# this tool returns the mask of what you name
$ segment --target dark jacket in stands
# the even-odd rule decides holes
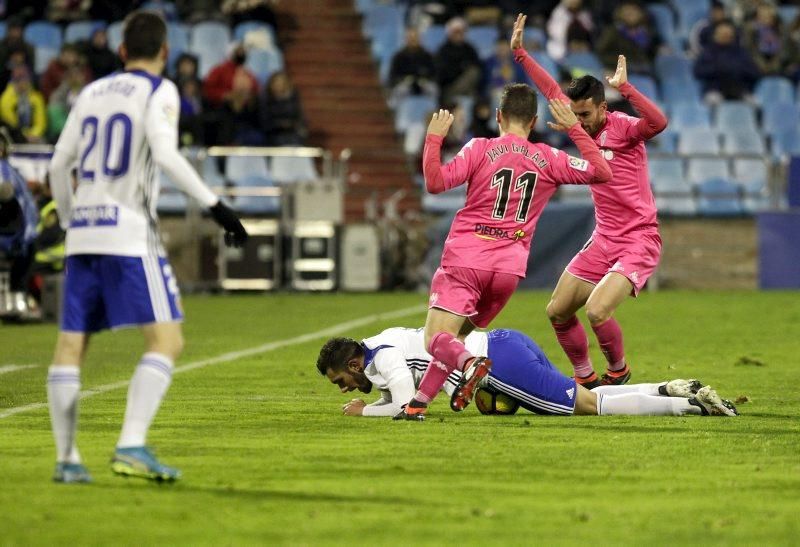
[[[703,49],[694,65],[694,74],[701,82],[703,93],[714,91],[721,93],[727,99],[736,100],[751,92],[760,75],[759,71],[747,50],[737,44],[727,45],[720,45],[713,42]]]
[[[268,145],[274,146],[297,145],[303,145],[307,135],[307,131],[298,93],[294,91],[289,97],[280,99],[267,95],[262,103],[261,114],[261,129],[266,135]]]
[[[408,76],[412,77],[416,80],[422,79],[426,80],[435,81],[436,74],[433,56],[429,52],[422,48],[410,48],[406,47],[398,51],[392,58],[389,76],[389,83],[390,87],[394,87]]]
[[[444,87],[455,81],[459,76],[471,66],[475,66],[481,69],[481,61],[475,49],[468,43],[457,44],[447,41],[441,47],[437,53],[435,61],[437,70],[437,79],[440,86]]]

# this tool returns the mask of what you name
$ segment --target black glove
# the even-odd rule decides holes
[[[224,241],[226,246],[231,247],[242,247],[248,238],[247,232],[234,211],[221,201],[220,201],[209,209],[215,221],[225,230]]]

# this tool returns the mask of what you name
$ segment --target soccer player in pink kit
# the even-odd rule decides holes
[[[648,180],[647,156],[644,142],[664,130],[668,120],[658,108],[627,81],[625,56],[619,56],[616,72],[607,83],[619,90],[640,114],[640,119],[618,112],[608,112],[602,82],[589,75],[573,80],[564,95],[557,83],[523,48],[522,39],[526,17],[520,13],[515,23],[511,43],[515,58],[547,99],[569,101],[572,110],[595,141],[612,168],[613,175],[610,183],[591,187],[595,208],[596,226],[592,237],[567,266],[554,291],[546,310],[558,340],[573,366],[576,380],[589,389],[601,384],[624,384],[630,377],[630,369],[625,360],[621,327],[612,316],[617,307],[630,295],[636,296],[658,264],[661,248],[654,198]],[[582,306],[608,362],[606,373],[599,380],[589,358],[586,332],[575,314]]]
[[[424,345],[433,357],[421,381],[416,395],[396,418],[422,420],[428,404],[440,390],[450,373],[457,369],[465,372],[451,399],[452,410],[460,411],[470,402],[477,384],[489,371],[492,362],[484,356],[473,356],[464,346],[464,337],[476,327],[486,327],[505,305],[526,271],[527,261],[536,223],[546,203],[561,183],[586,184],[606,182],[611,175],[609,166],[567,105],[560,101],[551,101],[550,110],[558,125],[566,129],[585,159],[576,158],[543,144],[529,142],[527,138],[536,119],[537,101],[535,90],[525,84],[510,84],[504,90],[497,115],[501,136],[493,139],[476,138],[467,143],[455,158],[446,165],[441,166],[441,145],[454,118],[446,109],[433,114],[425,141],[423,167],[427,191],[440,193],[466,183],[468,187],[465,205],[456,215],[445,243],[441,263],[432,279],[428,314],[424,331]]]

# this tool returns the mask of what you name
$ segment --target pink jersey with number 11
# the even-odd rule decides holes
[[[430,134],[426,137],[423,165],[427,189],[434,194],[464,184],[468,184],[465,206],[457,212],[445,243],[441,266],[456,266],[525,276],[529,252],[537,221],[549,199],[560,184],[587,184],[604,182],[610,178],[610,168],[600,155],[599,150],[582,128],[577,124],[568,132],[588,160],[574,157],[558,149],[510,134],[491,139],[477,138],[468,142],[454,159],[442,167],[439,159],[442,137]]]

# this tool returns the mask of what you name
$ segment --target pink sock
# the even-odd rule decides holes
[[[608,369],[611,371],[618,371],[624,369],[625,365],[622,331],[617,321],[613,317],[597,325],[591,325],[598,340],[600,347],[608,362]]]
[[[594,372],[588,352],[588,339],[585,331],[581,323],[576,316],[572,316],[570,319],[563,323],[552,323],[557,338],[573,367],[576,377],[585,378],[591,376]]]
[[[421,403],[427,404],[431,402],[440,391],[451,371],[443,364],[434,358],[429,364],[422,378],[414,399]]]
[[[439,332],[432,338],[428,349],[431,355],[445,365],[451,373],[455,369],[463,370],[465,362],[474,357],[465,347],[462,342],[451,334],[446,332]]]

